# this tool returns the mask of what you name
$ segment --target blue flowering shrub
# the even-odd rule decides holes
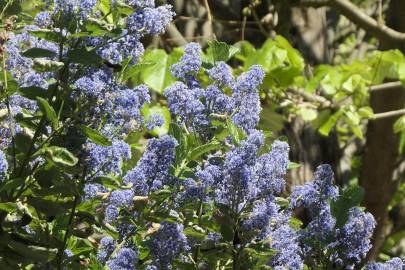
[[[155,5],[154,0],[100,1],[59,1],[47,2],[42,12],[36,14],[30,25],[18,27],[15,16],[8,18],[2,36],[2,85],[0,111],[0,269],[245,269],[354,269],[361,266],[371,246],[370,241],[376,223],[372,215],[360,206],[362,189],[355,187],[340,190],[334,183],[334,177],[330,165],[319,165],[312,181],[302,186],[287,188],[285,178],[290,167],[288,143],[258,129],[261,109],[259,88],[266,76],[260,65],[253,65],[246,71],[235,75],[231,67],[211,50],[212,62],[204,58],[197,42],[188,44],[176,63],[171,65],[172,80],[162,93],[167,107],[158,107],[147,86],[131,79],[142,69],[150,68],[151,63],[143,60],[142,37],[162,34],[175,15],[169,5]],[[384,269],[403,270],[404,261],[395,258],[385,263],[367,263],[365,269]]]

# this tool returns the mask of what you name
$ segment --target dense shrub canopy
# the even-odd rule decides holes
[[[138,74],[154,65],[144,59],[143,38],[162,34],[175,15],[170,5],[155,5],[154,0],[108,1],[47,1],[43,11],[36,14],[32,24],[17,27],[15,17],[9,18],[3,32],[5,37],[2,53],[3,70],[0,115],[0,216],[1,220],[0,265],[2,269],[149,269],[353,269],[362,265],[371,245],[371,239],[376,222],[371,214],[361,207],[362,189],[356,186],[340,189],[335,185],[333,172],[329,165],[319,165],[311,182],[290,189],[285,180],[288,170],[297,165],[289,161],[289,146],[286,141],[258,128],[261,109],[260,86],[266,78],[266,68],[254,63],[243,71],[234,71],[227,63],[234,48],[220,42],[213,42],[205,55],[198,43],[190,43],[170,63],[171,74],[161,94],[151,93]],[[365,269],[403,269],[404,261],[395,258],[385,263],[366,263]]]

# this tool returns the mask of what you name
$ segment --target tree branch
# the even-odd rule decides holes
[[[383,113],[378,113],[374,114],[373,120],[377,120],[390,117],[399,116],[404,115],[405,113],[405,109],[400,109],[398,110],[385,112]]]
[[[317,103],[319,103],[321,107],[325,108],[329,108],[332,106],[332,102],[325,98],[321,96],[314,94],[309,93],[302,89],[298,89],[288,88],[287,91],[296,95],[298,95],[302,97],[307,101]]]
[[[402,86],[402,83],[399,81],[394,81],[396,82],[391,82],[385,83],[378,85],[371,86],[369,90],[370,90],[370,92],[385,90],[388,90],[397,88]]]
[[[172,23],[166,28],[166,32],[172,42],[177,46],[184,46],[188,43],[187,41],[181,33],[173,23]]]
[[[405,42],[405,33],[400,32],[393,29],[383,24],[378,23],[378,21],[368,15],[358,7],[354,4],[347,0],[310,0],[306,1],[300,1],[300,5],[306,6],[317,7],[328,6],[337,10],[355,24],[369,32],[376,37],[381,40],[390,41],[397,43]]]

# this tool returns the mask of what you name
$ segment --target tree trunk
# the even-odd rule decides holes
[[[387,234],[388,212],[387,208],[398,186],[397,182],[394,178],[394,173],[398,157],[398,137],[393,131],[393,124],[399,118],[395,117],[383,119],[369,122],[367,130],[365,153],[363,159],[363,164],[360,176],[360,184],[365,188],[365,196],[364,203],[367,208],[374,216],[377,222],[377,226],[373,238],[373,246],[367,258],[372,260],[376,259],[385,241]],[[396,110],[404,108],[405,102],[405,89],[401,87],[396,89],[386,90],[372,93],[370,102],[371,106],[376,113]],[[397,30],[401,31],[405,31],[405,3],[401,0],[391,0],[388,12],[388,18],[387,25]],[[382,49],[392,49],[397,47],[397,44],[381,44]]]

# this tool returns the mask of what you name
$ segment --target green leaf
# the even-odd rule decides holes
[[[31,34],[41,39],[43,39],[57,43],[59,43],[61,39],[61,35],[58,33],[51,30],[45,29],[42,29],[38,30],[30,31]]]
[[[354,207],[359,205],[363,199],[364,195],[364,189],[359,186],[352,186],[345,189],[341,194],[336,201],[331,203],[331,208],[333,216],[336,218],[336,226],[341,227],[345,224],[348,218],[348,212],[350,208]]]
[[[261,48],[255,51],[248,57],[247,57],[243,68],[246,70],[253,65],[260,64],[266,73],[264,85],[267,87],[279,86],[285,87],[289,86],[294,82],[295,78],[302,74],[304,67],[304,63],[303,59],[297,50],[295,50],[282,36],[278,36],[274,39],[268,39]]]
[[[76,49],[68,52],[68,56],[71,62],[76,63],[87,65],[96,66],[100,65],[102,62],[102,58],[94,51],[88,51],[85,49]]]
[[[16,203],[12,202],[3,202],[5,203],[0,203],[0,210],[3,210],[10,213],[13,212],[15,212],[17,210],[17,206]]]
[[[61,69],[64,65],[64,63],[62,62],[56,61],[40,58],[35,58],[37,59],[33,59],[34,65],[33,64],[33,69],[38,72],[56,71]]]
[[[341,109],[329,117],[328,118],[324,123],[320,126],[319,131],[322,135],[327,136],[329,136],[328,135],[333,127],[334,127],[340,117],[343,115],[344,111]]]
[[[23,96],[27,98],[32,100],[36,100],[38,98],[36,97],[47,98],[48,94],[49,94],[47,90],[40,87],[34,86],[30,86],[32,87],[22,87],[18,89],[18,93]]]
[[[302,118],[303,120],[308,122],[311,121],[315,120],[318,114],[316,110],[311,108],[301,107],[298,108],[298,113]]]
[[[142,67],[140,76],[142,81],[147,85],[153,90],[159,93],[163,93],[164,89],[176,81],[172,76],[170,70],[170,66],[175,63],[180,59],[182,53],[179,49],[175,50],[169,55],[163,50],[159,49],[155,50],[147,50],[143,57],[143,63],[156,63],[150,66]]]
[[[24,257],[32,260],[35,262],[48,262],[52,260],[56,257],[58,250],[59,249],[53,248],[48,248],[39,246],[29,245],[28,245],[24,243],[15,241],[10,239],[8,246],[17,253]]]
[[[73,166],[77,164],[78,160],[78,158],[76,157],[70,152],[65,148],[60,147],[56,146],[50,146],[45,148],[44,148],[43,152],[44,151],[52,161],[58,164],[70,166]]]
[[[55,111],[51,105],[45,99],[41,97],[37,97],[37,102],[39,107],[45,116],[50,120],[53,125],[53,128],[56,129],[58,128],[58,119],[57,115]]]
[[[107,34],[110,30],[106,24],[102,21],[96,20],[97,19],[93,19],[88,21],[87,21],[85,25],[85,28],[89,33],[90,31],[89,36],[99,36]]]
[[[275,111],[274,109],[269,106],[263,106],[263,107],[260,113],[260,118],[259,127],[264,130],[268,130],[276,132],[277,131],[281,131],[284,127],[284,123],[285,121],[284,116],[276,112]]]
[[[91,128],[84,125],[79,125],[79,127],[90,140],[95,143],[102,146],[110,146],[112,145],[111,141],[106,138],[97,131]]]
[[[245,40],[246,41],[240,41],[234,44],[234,47],[238,48],[240,50],[236,53],[236,57],[244,62],[245,62],[247,58],[251,56],[256,50],[254,46],[249,42]]]
[[[243,131],[236,126],[231,120],[231,119],[228,118],[227,121],[227,126],[231,136],[235,144],[239,145],[244,136],[244,135]]]
[[[141,62],[136,64],[130,67],[125,69],[123,73],[123,80],[127,81],[125,80],[131,79],[135,77],[140,74],[146,68],[156,65],[156,63],[154,62],[147,62],[143,61]]]
[[[191,236],[193,238],[197,239],[201,241],[202,240],[206,237],[206,234],[205,234],[203,229],[197,226],[192,226],[194,227],[188,227],[184,229],[183,233],[187,236]]]
[[[358,113],[362,118],[371,119],[375,116],[374,115],[373,111],[371,107],[365,106],[366,107],[362,107],[358,109]]]
[[[22,54],[24,57],[35,58],[39,58],[48,57],[52,58],[52,57],[56,56],[56,53],[52,51],[46,49],[40,48],[30,48],[22,53]]]
[[[303,223],[300,219],[293,217],[292,216],[289,220],[289,225],[296,230],[298,230],[302,227]]]
[[[220,228],[220,231],[222,236],[225,241],[232,241],[234,237],[234,231],[230,225],[228,224],[222,224]]]
[[[393,128],[394,132],[397,133],[404,131],[405,131],[405,116],[401,116],[400,118],[395,121]]]
[[[224,42],[220,42],[215,40],[208,42],[209,47],[207,52],[207,56],[206,56],[209,63],[214,64],[217,62],[224,61],[224,62],[228,61],[231,57],[238,53],[240,49],[237,47],[231,46]]]
[[[301,167],[302,166],[298,163],[293,162],[289,162],[288,165],[287,169],[291,170],[292,169],[296,169]]]
[[[197,159],[203,155],[212,151],[221,149],[221,144],[217,142],[211,142],[197,147],[192,150],[188,156],[188,160],[193,161],[197,160]]]
[[[0,192],[5,191],[9,191],[14,189],[20,186],[25,182],[24,178],[14,178],[10,179],[5,182],[3,182],[0,188]]]

